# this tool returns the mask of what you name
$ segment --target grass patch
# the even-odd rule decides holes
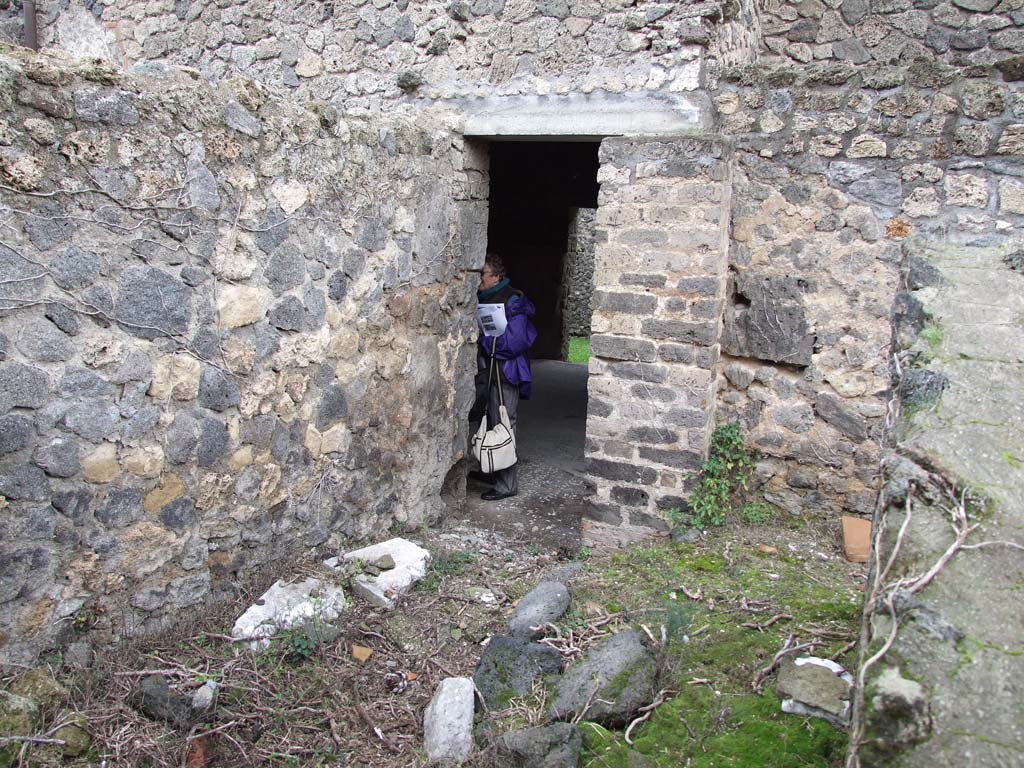
[[[633,730],[633,749],[624,744],[623,731],[583,722],[585,768],[629,768],[631,752],[642,753],[653,766],[703,768],[733,766],[838,768],[844,759],[848,736],[824,721],[783,714],[771,678],[758,695],[750,685],[791,633],[803,643],[811,639],[810,628],[825,632],[827,640],[812,653],[830,657],[858,634],[862,597],[838,560],[823,563],[815,554],[820,546],[814,533],[747,528],[741,524],[717,528],[699,544],[635,546],[613,556],[590,561],[587,571],[573,585],[575,604],[597,603],[657,632],[664,624],[667,643],[661,686],[678,690],[647,722]],[[781,552],[769,556],[757,547],[770,538]],[[760,630],[756,626],[779,614],[790,616]],[[709,684],[687,685],[694,679],[706,680]],[[837,659],[849,667],[852,656]]]
[[[416,585],[415,589],[422,592],[434,593],[438,592],[441,584],[445,577],[461,575],[473,560],[472,556],[469,552],[459,551],[450,553],[436,555],[432,560],[424,578]]]
[[[642,727],[634,739],[636,751],[646,756],[654,765],[666,768],[685,765],[691,768],[722,768],[732,766],[739,768],[789,768],[818,766],[822,768],[837,765],[845,755],[847,736],[821,721],[805,720],[781,713],[779,700],[774,694],[723,696],[705,686],[686,687],[679,695],[656,711],[649,724]],[[585,746],[584,765],[590,768],[625,768],[629,766],[629,751],[621,737],[606,729],[587,723],[582,728]]]
[[[591,343],[589,337],[571,337],[569,341],[568,353],[567,358],[569,363],[585,364],[589,361],[591,354]]]

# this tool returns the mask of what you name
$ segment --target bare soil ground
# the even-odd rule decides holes
[[[229,636],[234,619],[277,577],[315,569],[316,562],[294,564],[245,587],[236,600],[213,606],[155,636],[129,640],[117,647],[100,650],[91,669],[74,671],[51,659],[55,675],[70,691],[65,707],[86,714],[94,739],[88,754],[63,765],[198,767],[209,766],[351,766],[399,768],[426,765],[422,749],[423,713],[439,681],[450,676],[471,676],[487,638],[503,632],[515,602],[547,574],[571,564],[570,555],[496,533],[462,527],[429,532],[424,542],[435,554],[429,576],[391,612],[356,604],[345,614],[337,637],[311,644],[294,632],[280,637],[264,653],[240,652]],[[547,637],[569,665],[598,639],[626,626],[642,626],[667,649],[665,718],[655,715],[632,731],[633,744],[656,765],[704,764],[695,758],[712,753],[720,736],[743,731],[726,712],[704,732],[668,713],[674,699],[681,701],[694,688],[725,703],[729,696],[754,696],[752,685],[784,643],[814,643],[817,654],[845,659],[855,635],[864,570],[842,560],[833,528],[789,523],[756,527],[732,526],[717,529],[696,544],[676,546],[664,541],[606,556],[575,553],[581,572],[571,586],[574,605]],[[217,707],[207,719],[179,729],[139,714],[127,700],[140,679],[153,671],[164,675],[176,690],[187,693],[210,679],[221,688]],[[491,738],[502,730],[540,722],[545,692],[539,686],[535,696],[516,702],[511,712],[483,714]],[[584,765],[625,765],[623,733],[602,732],[599,739],[588,739]],[[25,743],[22,765],[63,764],[55,746]],[[509,765],[485,739],[467,766]],[[53,732],[58,710],[48,714],[39,735]],[[828,755],[792,765],[836,765]],[[373,651],[363,663],[354,657],[354,645]],[[800,728],[801,718],[782,714]]]

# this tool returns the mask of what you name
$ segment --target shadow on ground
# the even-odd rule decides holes
[[[532,400],[520,402],[517,444],[520,459],[519,476],[519,494],[515,497],[496,502],[483,501],[479,495],[490,487],[472,479],[468,482],[466,503],[456,519],[487,529],[495,530],[522,542],[542,548],[573,552],[581,547],[580,520],[590,503],[592,486],[583,474],[583,462],[587,401],[587,366],[551,360],[533,361],[534,386]]]

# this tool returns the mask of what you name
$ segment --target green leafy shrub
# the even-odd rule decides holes
[[[712,436],[709,455],[700,472],[699,485],[690,498],[690,520],[695,527],[702,529],[723,524],[732,508],[734,498],[745,490],[753,467],[754,456],[745,446],[739,423],[734,423],[717,427]]]
[[[296,663],[300,663],[307,660],[314,655],[317,649],[317,639],[304,628],[295,628],[286,632],[282,638],[285,660]]]

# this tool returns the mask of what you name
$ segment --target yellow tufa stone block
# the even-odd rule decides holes
[[[106,442],[82,460],[82,470],[84,479],[90,483],[109,483],[119,475],[121,470],[118,460],[116,446]]]

